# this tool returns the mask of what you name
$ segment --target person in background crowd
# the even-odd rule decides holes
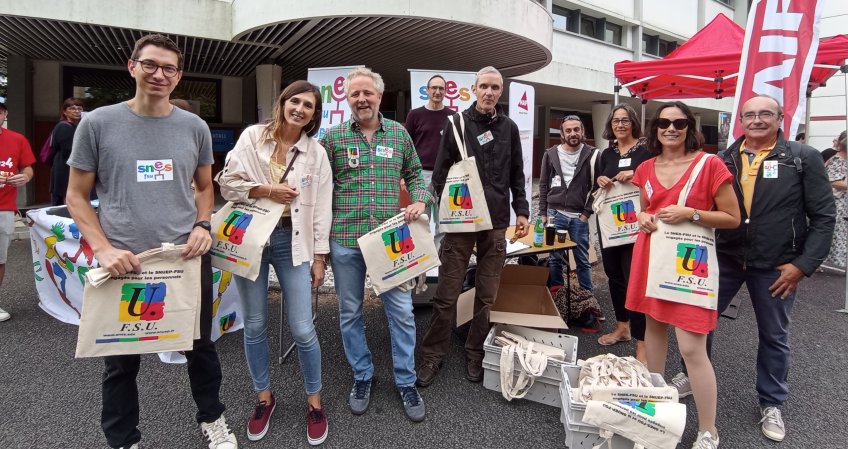
[[[811,276],[827,256],[833,234],[836,212],[831,187],[819,152],[811,147],[786,140],[780,127],[784,115],[779,102],[770,96],[760,95],[747,100],[741,107],[740,118],[744,134],[721,157],[725,165],[734,176],[733,189],[738,201],[742,226],[716,231],[716,246],[720,278],[717,313],[722,314],[745,283],[757,321],[758,341],[756,389],[759,395],[761,432],[772,441],[783,441],[786,431],[780,408],[788,397],[788,375],[790,364],[789,334],[790,316],[799,283],[804,276]],[[680,389],[688,387],[685,377],[674,384]],[[707,341],[707,355],[711,353],[712,335]],[[689,374],[695,372],[686,359]]]
[[[234,149],[228,153],[225,168],[217,177],[224,199],[243,203],[251,198],[268,198],[288,205],[270,237],[270,244],[264,248],[258,277],[254,281],[238,276],[234,278],[244,311],[244,345],[246,358],[258,399],[247,425],[248,440],[255,441],[264,437],[269,427],[270,419],[277,406],[277,400],[270,387],[270,361],[268,339],[268,284],[269,268],[272,264],[280,282],[290,332],[296,344],[307,397],[307,438],[310,445],[319,445],[326,439],[328,431],[326,414],[321,402],[321,351],[313,320],[310,286],[316,288],[323,284],[329,249],[329,235],[332,218],[332,177],[326,150],[312,138],[320,129],[322,101],[318,88],[305,81],[296,81],[283,90],[275,106],[272,121],[264,125],[253,125],[243,131]],[[285,180],[281,178],[289,166],[293,167]]]
[[[715,374],[706,350],[707,334],[715,328],[718,315],[716,310],[646,296],[651,233],[657,230],[656,220],[671,225],[688,221],[710,228],[733,228],[739,225],[739,207],[731,186],[732,176],[720,159],[702,152],[694,115],[683,102],[675,101],[661,105],[648,131],[648,148],[658,156],[645,162],[637,168],[632,183],[640,187],[642,210],[638,217],[640,232],[635,243],[626,303],[628,309],[644,313],[646,317],[646,352],[649,371],[664,374],[668,347],[668,326],[674,326],[680,352],[690,369],[692,376],[690,380],[696,404],[699,432],[692,449],[716,449],[720,443],[716,425],[717,391]],[[677,205],[678,198],[696,164],[703,157],[709,157],[687,196],[684,207]]]
[[[440,75],[434,75],[428,80],[426,88],[429,97],[426,105],[411,110],[407,116],[404,126],[410,134],[422,165],[422,175],[426,186],[430,185],[438,151],[442,132],[450,116],[456,113],[453,109],[445,107],[443,103],[447,81]],[[430,208],[430,225],[438,249],[443,236],[438,231],[438,205],[435,201]]]
[[[469,157],[474,156],[492,222],[493,230],[446,234],[440,250],[439,283],[433,300],[434,305],[429,327],[422,341],[420,350],[422,363],[418,373],[418,385],[426,387],[434,381],[450,348],[451,327],[456,314],[456,307],[472,251],[476,248],[477,267],[475,285],[474,313],[465,345],[466,361],[466,380],[479,383],[483,378],[482,362],[484,355],[483,343],[489,332],[489,311],[496,297],[505,258],[506,229],[509,225],[510,191],[512,195],[511,205],[517,217],[515,239],[529,234],[529,205],[525,196],[522,152],[517,125],[505,115],[498,102],[503,92],[503,76],[493,67],[489,66],[478,71],[472,90],[477,100],[458,117],[452,118],[461,131],[459,117],[463,118],[466,132],[456,131],[464,142]],[[462,159],[451,122],[442,129],[442,138],[433,176],[432,186],[438,197],[442,196],[450,167]]]
[[[134,97],[125,102],[99,108],[87,115],[77,128],[69,164],[71,168],[66,199],[70,214],[90,244],[100,265],[114,276],[142,271],[137,253],[160,246],[164,242],[186,245],[181,256],[187,259],[201,257],[200,278],[200,338],[194,340],[192,351],[185,351],[192,396],[197,407],[196,420],[211,449],[237,449],[238,444],[224,417],[225,405],[220,401],[221,367],[211,334],[212,308],[211,226],[209,222],[214,202],[211,168],[213,162],[211,134],[207,124],[195,115],[175,107],[167,101],[181,79],[183,59],[180,49],[171,39],[159,34],[150,34],[138,39],[126,66],[136,85]],[[135,355],[104,356],[105,369],[102,379],[102,401],[101,426],[110,447],[137,449],[142,436],[138,428],[140,415],[138,377],[142,357]],[[139,162],[171,165],[169,175],[139,181],[136,175]],[[100,201],[99,214],[95,212],[89,201],[90,192],[96,186]],[[196,186],[196,194],[190,188],[192,178]]]
[[[589,255],[589,218],[593,212],[591,192],[595,189],[595,182],[592,178],[592,158],[598,150],[583,142],[585,129],[581,120],[577,115],[570,115],[563,118],[560,127],[562,143],[546,150],[542,159],[539,186],[539,209],[543,223],[553,223],[557,229],[567,230],[570,239],[577,244],[573,252],[577,267],[577,276],[581,287],[591,292],[593,288]],[[550,286],[561,286],[565,284],[563,277],[563,264],[568,263],[563,250],[552,252],[548,262],[550,271]]]
[[[53,128],[51,141],[53,157],[50,181],[51,205],[56,206],[65,204],[65,197],[68,185],[68,180],[70,169],[67,162],[71,154],[74,134],[82,115],[84,103],[81,98],[69,97],[63,101],[60,122]]]
[[[15,230],[15,217],[18,212],[17,205],[17,189],[31,181],[33,174],[32,166],[36,160],[29,142],[22,134],[0,126],[0,286],[2,285],[5,272],[8,249]],[[0,125],[6,122],[8,110],[4,102],[0,102]],[[11,319],[10,313],[0,308],[0,322]]]
[[[829,159],[836,155],[837,151],[839,136],[833,138],[832,147],[826,149],[822,151],[821,155],[825,164],[829,161]]]
[[[796,136],[795,141],[801,144],[806,144],[806,137],[805,133],[801,132],[803,133],[798,133]]]
[[[602,153],[598,161],[597,184],[602,189],[610,189],[615,182],[630,183],[639,165],[654,156],[647,148],[647,140],[642,138],[641,123],[636,111],[624,102],[613,107],[606,122],[603,137],[613,143]],[[604,347],[636,338],[636,358],[646,364],[645,345],[645,317],[643,313],[626,310],[625,303],[633,253],[633,244],[602,248],[602,262],[608,281],[610,294],[617,321],[615,330],[600,337],[597,342]]]
[[[349,406],[354,415],[364,414],[369,407],[373,382],[374,367],[366,339],[363,308],[366,267],[357,239],[399,213],[400,179],[405,181],[413,203],[405,208],[405,221],[410,222],[417,219],[433,199],[422,179],[420,162],[408,133],[399,123],[383,118],[379,108],[385,86],[381,76],[367,68],[357,67],[348,74],[344,86],[351,112],[350,119],[328,130],[319,142],[327,151],[333,174],[333,221],[330,233],[331,262],[339,304],[340,325],[346,357],[354,373],[354,384],[349,396]],[[395,288],[380,294],[390,329],[395,383],[408,418],[415,422],[423,421],[426,416],[425,404],[415,385],[416,379],[414,350],[416,337],[411,291]]]
[[[848,153],[846,153],[846,130],[839,135],[835,148],[838,152],[826,162],[826,168],[827,176],[831,183],[833,193],[836,203],[836,221],[834,234],[829,254],[822,266],[836,269],[842,271],[846,270],[846,260],[848,249],[848,216],[848,193],[846,193],[846,176],[848,176]]]

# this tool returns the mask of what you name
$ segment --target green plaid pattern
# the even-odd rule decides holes
[[[413,202],[422,201],[429,204],[433,202],[433,196],[429,193],[421,175],[421,165],[409,133],[398,123],[381,117],[379,128],[369,144],[357,123],[351,119],[329,129],[319,141],[327,151],[333,174],[334,189],[333,208],[333,222],[329,238],[346,247],[357,248],[357,239],[388,219],[399,213],[400,178],[404,179]],[[359,166],[355,168],[350,167],[349,152],[358,152]],[[384,157],[389,151],[392,157]]]

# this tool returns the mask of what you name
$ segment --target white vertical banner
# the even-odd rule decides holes
[[[471,87],[474,83],[476,78],[476,73],[472,72],[444,71],[413,69],[409,69],[410,74],[411,106],[412,109],[426,105],[429,99],[429,95],[427,91],[427,84],[430,78],[435,75],[441,75],[445,80],[446,89],[443,102],[445,106],[457,112],[461,112],[469,108],[474,103],[474,98],[472,94]]]
[[[321,93],[322,99],[322,118],[319,132],[314,136],[317,139],[321,138],[328,129],[341,123],[350,118],[351,111],[347,101],[344,89],[344,84],[347,75],[351,70],[358,66],[347,66],[345,67],[315,68],[308,69],[308,73],[307,80],[318,87]]]
[[[532,204],[532,172],[534,164],[533,157],[533,139],[535,119],[535,90],[532,86],[515,82],[510,82],[509,89],[509,116],[517,125],[520,135],[523,157],[523,164],[525,184],[525,191],[528,204]],[[510,223],[515,224],[516,217],[513,210],[510,208]]]

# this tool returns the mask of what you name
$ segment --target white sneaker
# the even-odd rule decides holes
[[[223,415],[221,415],[217,420],[211,423],[201,423],[201,428],[203,435],[209,440],[208,449],[238,449],[238,444],[235,436],[229,428]]]
[[[713,438],[709,431],[705,431],[703,432],[699,432],[697,438],[693,444],[692,449],[717,449],[719,444],[719,438],[717,437]]]
[[[684,398],[692,395],[692,391],[689,379],[684,373],[680,372],[672,378],[671,383],[678,391],[679,398]]]
[[[10,319],[11,317],[11,315],[7,312],[1,308],[0,309],[0,322],[6,321]]]
[[[768,438],[778,442],[783,441],[786,432],[780,409],[773,406],[771,407],[765,407],[761,409],[762,419],[760,420],[762,433]]]

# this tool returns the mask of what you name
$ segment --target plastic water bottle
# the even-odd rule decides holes
[[[534,228],[534,247],[542,247],[544,240],[544,228],[542,224],[541,217],[537,216]]]

